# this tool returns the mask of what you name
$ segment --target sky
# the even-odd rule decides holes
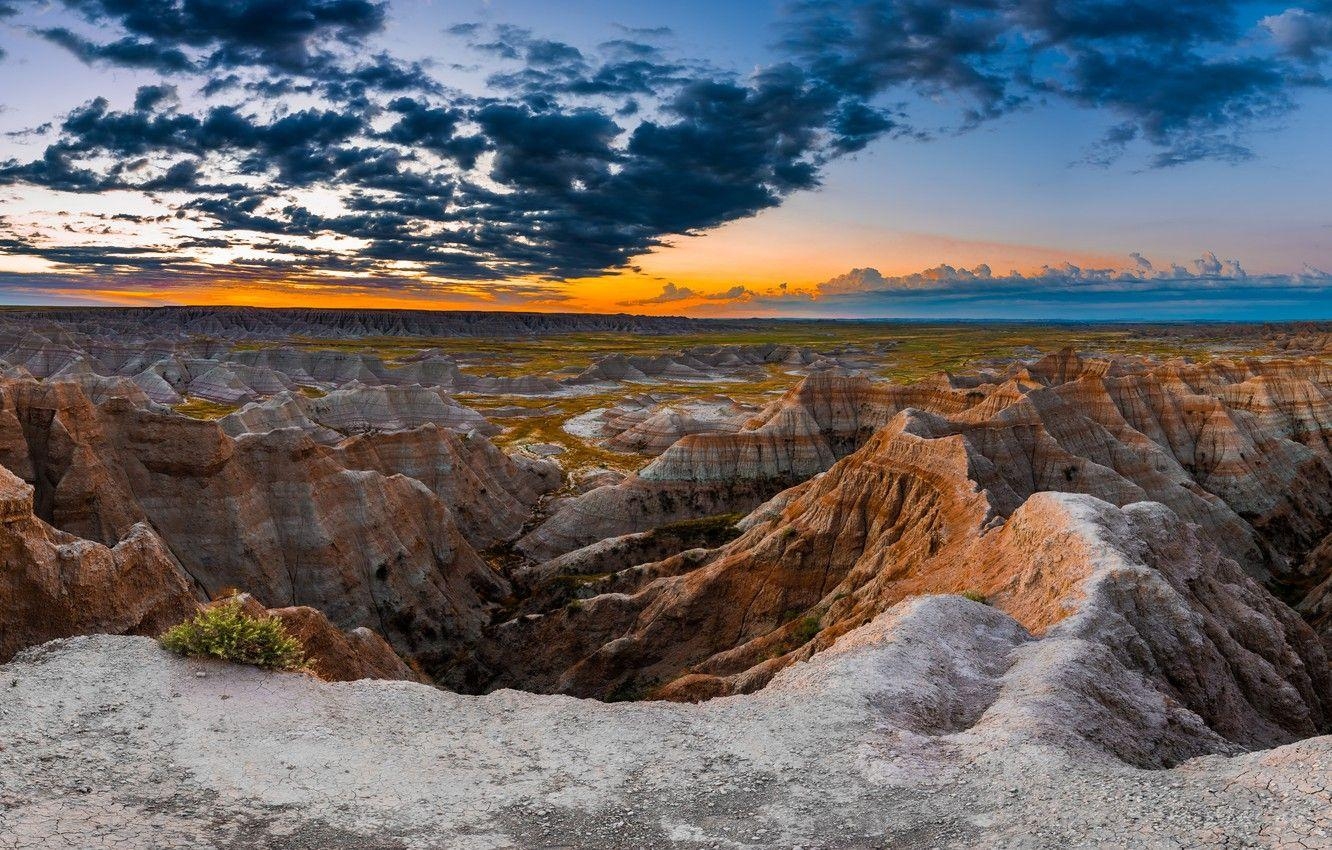
[[[0,304],[226,304],[624,312],[686,315],[1085,320],[1332,319],[1332,91],[1332,0],[1256,4],[1223,0],[749,0],[640,3],[564,0],[0,0]]]

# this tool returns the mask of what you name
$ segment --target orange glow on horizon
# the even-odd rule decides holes
[[[441,284],[434,288],[426,281],[405,290],[354,279],[307,277],[294,280],[229,280],[223,266],[216,280],[206,283],[192,281],[179,287],[154,286],[136,290],[131,283],[109,288],[56,288],[34,292],[104,304],[467,310],[550,312],[636,313],[655,315],[747,316],[785,313],[748,300],[728,301],[703,298],[739,286],[759,295],[777,294],[780,283],[804,291],[853,268],[874,267],[887,276],[911,274],[946,263],[959,268],[986,263],[999,275],[1014,270],[1025,272],[1066,262],[1101,268],[1123,267],[1125,259],[1035,246],[955,239],[944,236],[891,231],[868,224],[799,225],[762,216],[726,225],[699,237],[682,237],[674,244],[635,259],[636,268],[600,276],[563,281],[518,280],[509,282],[531,293],[507,292],[498,284],[487,298],[489,283]],[[659,297],[667,284],[694,292],[696,296],[657,303],[637,303]]]

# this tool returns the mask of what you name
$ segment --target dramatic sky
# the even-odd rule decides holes
[[[1332,317],[1332,0],[1274,3],[1192,0],[665,0],[655,3],[561,0],[0,0],[0,303],[207,303],[620,311],[705,315],[1112,319]]]

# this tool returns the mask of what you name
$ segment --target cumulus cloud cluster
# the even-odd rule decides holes
[[[1088,267],[1067,263],[1043,266],[1036,271],[997,273],[986,263],[968,269],[945,264],[903,275],[884,275],[876,268],[855,268],[808,288],[783,284],[758,292],[741,285],[717,292],[705,292],[667,282],[657,296],[620,302],[621,306],[642,306],[686,302],[720,302],[751,305],[758,311],[830,313],[881,312],[895,306],[925,303],[937,305],[965,301],[1072,299],[1075,303],[1109,295],[1163,295],[1174,292],[1206,296],[1208,292],[1251,290],[1257,293],[1278,291],[1319,294],[1332,286],[1332,274],[1309,265],[1296,274],[1250,275],[1238,260],[1220,258],[1210,251],[1186,264],[1157,264],[1135,251],[1123,267]]]
[[[742,285],[737,285],[723,291],[709,293],[695,290],[689,287],[680,287],[670,281],[663,285],[662,291],[657,295],[645,298],[618,302],[620,306],[636,307],[694,300],[731,302],[741,302],[751,300],[756,294]]]
[[[1205,283],[1231,283],[1250,278],[1237,260],[1221,260],[1211,251],[1186,266],[1175,263],[1159,268],[1140,253],[1129,254],[1134,266],[1127,268],[1089,268],[1067,263],[1056,266],[1045,266],[1033,273],[1011,272],[997,276],[986,263],[969,269],[944,264],[918,272],[899,276],[884,276],[875,268],[857,268],[819,284],[814,293],[818,297],[877,292],[935,292],[982,287],[991,288],[1045,286],[1069,286],[1118,288],[1174,282]],[[1307,267],[1304,273],[1280,277],[1293,283],[1326,278],[1328,273]]]
[[[1187,264],[1156,264],[1139,253],[1131,254],[1125,268],[1095,268],[1066,263],[1025,273],[1015,271],[999,274],[983,264],[969,269],[943,265],[904,275],[884,275],[874,268],[856,268],[809,288],[779,287],[746,299],[755,312],[782,315],[1042,319],[1101,318],[1182,318],[1217,317],[1250,319],[1271,315],[1295,317],[1315,304],[1332,304],[1332,273],[1310,266],[1295,274],[1249,274],[1237,260],[1224,260],[1209,252]]]
[[[53,0],[64,16],[37,14],[37,0],[0,0],[0,16],[91,66],[153,70],[163,77],[122,104],[97,95],[32,134],[46,142],[39,155],[0,162],[0,184],[83,194],[130,191],[152,199],[181,225],[170,239],[100,248],[0,219],[0,252],[38,257],[66,271],[107,276],[207,276],[216,249],[229,248],[228,273],[279,276],[345,274],[397,286],[420,276],[447,281],[561,280],[621,269],[676,235],[697,233],[778,205],[792,193],[817,187],[826,164],[890,135],[929,136],[900,105],[908,94],[960,105],[960,126],[970,126],[1046,100],[1063,100],[1115,116],[1112,129],[1090,157],[1105,162],[1136,142],[1149,147],[1155,165],[1248,156],[1242,134],[1254,121],[1292,109],[1297,90],[1327,85],[1322,70],[1332,43],[1332,4],[1319,0],[1245,25],[1236,0],[966,0],[796,0],[782,27],[778,60],[740,76],[662,50],[658,32],[628,30],[596,46],[573,46],[512,25],[456,24],[447,36],[490,64],[485,95],[450,90],[421,62],[406,61],[374,47],[392,11],[385,0]],[[940,268],[919,279],[888,281],[867,269],[825,286],[857,293],[928,286],[931,274],[959,276],[958,284],[995,283],[987,271]],[[713,297],[668,289],[643,304]],[[722,301],[753,297],[739,290]]]

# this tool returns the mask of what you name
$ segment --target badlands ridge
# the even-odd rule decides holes
[[[0,776],[0,847],[867,847],[1332,846],[1332,607],[1332,377],[1322,328],[1244,329],[1242,344],[1207,358],[1024,351],[906,384],[877,376],[898,352],[891,324],[874,344],[697,343],[647,356],[609,351],[567,371],[487,375],[431,343],[495,326],[485,315],[357,319],[321,311],[21,311],[0,315],[0,661]],[[319,679],[174,658],[147,640],[212,600],[238,593],[252,611],[270,610],[306,641]],[[615,401],[565,418],[563,446],[505,444],[497,405],[561,404],[593,396]],[[625,317],[523,318],[526,333],[677,333],[682,326]],[[297,338],[421,337],[419,348],[390,357]],[[576,464],[579,446],[638,459],[627,472]],[[730,386],[780,376],[789,390],[742,398]],[[181,415],[193,399],[231,406],[212,420]]]

